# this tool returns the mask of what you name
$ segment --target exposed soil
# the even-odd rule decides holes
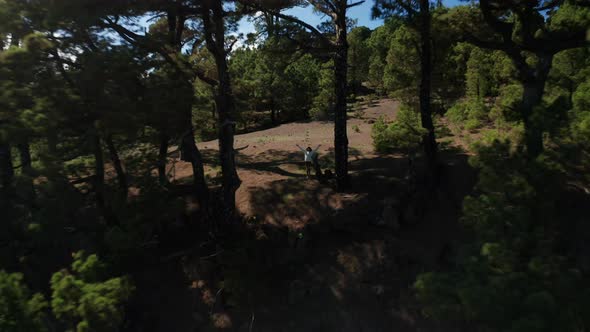
[[[270,129],[235,136],[235,145],[237,152],[238,173],[242,183],[236,194],[237,208],[248,217],[264,217],[271,223],[288,225],[291,219],[281,221],[270,215],[260,216],[257,210],[262,202],[256,194],[274,187],[285,186],[284,198],[288,200],[301,193],[318,190],[317,181],[306,179],[302,152],[296,147],[296,143],[303,147],[322,145],[318,151],[323,169],[333,169],[333,123],[328,121],[311,121],[284,124]],[[350,118],[348,122],[348,132],[351,161],[367,160],[378,158],[373,151],[371,133],[372,122],[380,116],[388,120],[394,119],[399,105],[397,101],[385,99],[365,106],[361,118]],[[221,170],[217,163],[218,144],[217,140],[199,143],[198,146],[207,163],[206,174],[211,178],[217,177]],[[192,169],[190,163],[180,161],[177,156],[173,161],[173,180],[181,180],[192,177]],[[304,208],[304,204],[296,217],[303,220],[317,217],[312,208]],[[340,195],[331,198],[332,207],[339,207]],[[321,192],[321,200],[334,191],[325,188]],[[353,175],[366,169],[352,165],[351,170]],[[291,182],[297,182],[292,191],[287,188]]]
[[[294,144],[314,147],[320,143],[320,162],[325,170],[333,167],[333,123],[316,121],[285,124],[271,129],[236,136],[237,157],[242,184],[237,193],[238,207],[254,234],[209,261],[189,256],[182,258],[183,273],[180,268],[173,268],[183,281],[162,275],[160,280],[150,281],[157,288],[152,295],[163,298],[168,294],[175,294],[177,304],[167,301],[149,311],[159,312],[160,319],[150,327],[154,331],[208,331],[216,329],[238,331],[459,331],[457,327],[441,327],[422,316],[411,287],[417,274],[439,268],[444,264],[441,254],[465,235],[457,222],[463,197],[471,191],[476,175],[467,164],[467,154],[457,152],[442,152],[443,180],[437,193],[425,193],[408,181],[408,160],[402,155],[376,155],[372,149],[371,123],[380,116],[393,120],[399,104],[391,100],[382,100],[365,108],[361,117],[349,119],[350,165],[353,189],[345,193],[334,192],[333,183],[323,184],[305,177],[302,154]],[[207,174],[214,182],[220,167],[216,166],[217,141],[198,143],[207,163]],[[400,228],[379,224],[384,208],[384,199],[397,202],[395,209],[401,224]],[[191,176],[190,164],[175,160],[170,166],[174,165],[173,181],[184,181]],[[222,273],[224,281],[211,277]],[[422,168],[419,158],[416,168]]]

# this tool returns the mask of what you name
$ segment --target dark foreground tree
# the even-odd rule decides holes
[[[438,176],[437,171],[437,146],[435,132],[432,117],[431,97],[432,77],[432,57],[431,24],[432,17],[430,9],[430,0],[375,0],[374,15],[381,17],[394,17],[403,18],[420,34],[420,43],[418,49],[420,64],[419,105],[422,126],[425,130],[422,142],[432,183],[435,183]]]
[[[192,81],[197,78],[214,87],[219,145],[219,157],[222,169],[222,191],[223,217],[226,222],[231,222],[235,216],[235,193],[241,184],[236,169],[234,148],[235,116],[235,106],[234,97],[231,90],[231,85],[227,62],[228,51],[226,44],[226,25],[228,21],[228,12],[223,9],[223,1],[216,1],[211,0],[197,3],[169,1],[162,4],[155,3],[156,8],[144,8],[145,12],[155,11],[166,13],[168,28],[168,42],[161,42],[149,35],[139,35],[106,17],[107,27],[114,29],[127,41],[144,48],[161,56],[176,69],[175,74],[179,82]],[[184,159],[192,163],[195,182],[201,203],[205,208],[208,203],[208,191],[205,181],[201,156],[195,144],[192,123],[191,108],[188,104],[184,109],[186,115],[185,130],[182,135],[181,147]],[[192,41],[192,51],[200,48],[203,42],[215,61],[217,77],[209,77],[182,54],[182,46],[187,45],[182,38],[183,33],[186,29],[185,22],[191,18],[202,29]],[[164,160],[163,156],[168,136],[164,131],[161,135],[161,142],[159,162],[161,172]]]
[[[525,128],[525,143],[529,157],[534,158],[543,151],[543,137],[544,127],[541,119],[545,110],[542,106],[543,96],[548,75],[552,66],[554,56],[563,50],[582,47],[589,44],[587,40],[587,29],[590,24],[589,10],[583,1],[550,0],[545,1],[489,0],[479,0],[480,13],[474,15],[469,28],[465,28],[464,39],[478,47],[503,51],[512,61],[517,71],[517,77],[523,88],[518,112]],[[472,26],[480,26],[476,32]],[[481,29],[484,23],[488,29]]]
[[[235,102],[232,92],[227,59],[228,50],[226,48],[225,27],[226,21],[222,1],[216,0],[203,1],[201,11],[205,39],[208,51],[213,55],[216,65],[218,83],[216,87],[215,103],[218,116],[219,157],[221,162],[222,173],[223,207],[223,215],[226,222],[232,221],[235,217],[235,194],[240,185],[240,180],[236,170],[234,144],[235,122]]]

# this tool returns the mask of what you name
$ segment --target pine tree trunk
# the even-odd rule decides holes
[[[186,127],[181,140],[181,160],[190,162],[193,170],[193,181],[196,196],[202,210],[209,214],[209,190],[205,179],[204,172],[203,160],[194,138],[194,129],[192,125],[192,101],[186,103],[182,111],[184,116],[183,123]],[[185,28],[185,24],[186,16],[170,11],[167,13],[169,45],[179,54],[182,50],[182,35]],[[168,135],[162,131],[160,138],[160,145],[158,165],[159,175],[160,182],[167,182],[165,166],[167,161]],[[184,82],[183,76],[174,78],[179,82]],[[192,92],[192,85],[187,89]]]
[[[98,133],[93,133],[92,138],[93,142],[93,153],[95,161],[95,171],[94,186],[97,203],[99,209],[104,210],[105,206],[105,200],[104,183],[105,179],[104,168],[103,152],[102,151],[100,139]]]
[[[535,69],[527,68],[520,71],[525,73],[521,82],[523,86],[523,91],[521,107],[521,112],[525,130],[525,143],[527,150],[527,155],[531,158],[535,158],[542,153],[544,149],[543,144],[543,130],[540,123],[534,120],[534,112],[535,108],[541,105],[544,92],[545,85],[549,71],[550,71],[553,57],[552,55],[541,55],[537,54],[538,60]]]
[[[335,168],[337,184],[337,190],[342,191],[350,188],[350,181],[348,173],[348,149],[347,126],[347,107],[346,103],[347,85],[347,65],[348,47],[346,33],[346,19],[345,15],[339,15],[336,20],[336,47],[334,55],[335,77],[335,94],[336,98],[335,109],[334,141],[335,153]]]
[[[21,167],[24,173],[28,175],[30,175],[31,171],[31,160],[30,147],[28,142],[24,142],[17,145],[18,151],[19,151]]]
[[[33,173],[31,158],[30,147],[28,140],[26,140],[23,142],[18,144],[17,146],[19,153],[20,161],[22,172],[26,179],[26,185],[29,191],[27,194],[26,201],[30,204],[32,204],[36,197],[33,179],[34,174]]]
[[[113,139],[111,134],[106,137],[106,142],[109,153],[110,158],[116,171],[117,179],[121,193],[125,201],[127,199],[128,189],[128,183],[126,174],[124,170],[117,150],[114,144]]]
[[[221,1],[208,1],[204,2],[203,19],[207,47],[215,59],[218,76],[218,85],[216,91],[215,101],[218,117],[219,158],[221,162],[222,174],[222,190],[223,218],[226,224],[230,224],[234,222],[236,216],[235,193],[239,187],[241,182],[237,173],[236,168],[234,146],[235,118],[235,105],[231,88],[230,79],[227,63],[225,44],[225,26],[224,13]]]
[[[5,143],[0,143],[0,183],[2,191],[3,196],[8,193],[13,181],[14,173],[12,159],[11,149],[9,145]]]
[[[194,132],[191,124],[190,128],[182,138],[181,145],[181,149],[182,159],[191,163],[193,174],[193,182],[198,201],[202,210],[207,211],[209,200],[209,190],[205,179],[203,163],[202,157],[194,139]]]
[[[534,158],[543,152],[543,139],[542,130],[539,126],[539,124],[534,122],[532,115],[535,106],[539,104],[542,97],[542,92],[539,88],[538,85],[533,83],[534,84],[528,84],[523,87],[523,99],[522,106],[523,120],[525,132],[525,138],[524,138],[528,157]]]
[[[100,212],[104,218],[108,226],[114,226],[118,225],[118,221],[110,209],[106,202],[105,181],[105,174],[103,152],[100,138],[97,130],[93,127],[91,135],[92,145],[95,164],[94,189],[97,206]]]
[[[169,137],[166,132],[162,129],[159,136],[159,142],[158,165],[158,175],[160,184],[167,184],[168,180],[166,172],[167,157],[169,142]]]
[[[419,98],[421,121],[422,126],[427,132],[423,138],[423,144],[428,168],[432,183],[436,183],[438,178],[437,155],[437,147],[431,108],[431,78],[432,74],[431,43],[431,33],[430,29],[431,22],[430,5],[429,0],[420,0],[420,28],[419,28],[421,40],[421,80],[419,90]]]

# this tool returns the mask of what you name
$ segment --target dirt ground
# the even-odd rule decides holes
[[[460,331],[458,327],[442,327],[422,316],[420,306],[414,298],[411,286],[417,274],[439,268],[441,252],[461,239],[464,234],[457,222],[463,197],[470,192],[475,179],[474,171],[467,165],[467,154],[459,152],[444,152],[441,156],[444,180],[437,193],[419,198],[408,199],[407,160],[403,155],[377,155],[372,150],[371,123],[379,117],[394,119],[399,106],[396,101],[385,99],[366,106],[364,111],[349,119],[348,129],[352,190],[336,194],[331,183],[323,185],[312,179],[306,179],[302,153],[294,144],[314,147],[320,143],[320,162],[325,169],[333,167],[333,123],[316,121],[284,124],[275,128],[236,136],[238,170],[242,183],[237,193],[238,208],[257,231],[255,239],[216,257],[214,265],[223,267],[224,281],[214,283],[206,277],[211,269],[199,258],[183,257],[181,267],[174,265],[162,270],[162,280],[144,281],[155,290],[150,296],[160,298],[160,305],[144,312],[147,318],[153,309],[154,317],[150,324],[150,331],[289,331]],[[407,205],[415,205],[418,216],[406,220],[400,228],[383,226],[377,222],[384,212],[384,198],[399,202],[398,209],[408,210]],[[197,144],[207,162],[207,173],[214,183],[220,169],[216,163],[217,141],[210,141]],[[191,176],[190,164],[175,160],[170,166],[174,181],[183,181]],[[235,300],[220,306],[217,299],[225,294]]]
[[[237,206],[240,212],[249,217],[265,217],[257,215],[257,204],[262,203],[259,198],[252,195],[268,188],[279,186],[281,182],[296,180],[303,191],[317,189],[316,180],[306,180],[302,152],[295,146],[298,144],[303,147],[310,146],[315,149],[317,145],[321,145],[318,151],[322,168],[333,170],[333,123],[328,121],[311,121],[284,124],[270,129],[235,136],[235,145],[237,152],[238,173],[242,183],[236,194]],[[381,116],[388,120],[393,120],[399,105],[397,101],[386,99],[364,105],[361,117],[355,117],[352,113],[347,126],[351,161],[366,160],[379,157],[373,153],[371,134],[372,122]],[[216,178],[221,171],[217,161],[218,145],[217,139],[197,144],[207,163],[206,173],[209,178]],[[192,176],[191,164],[175,158],[171,161],[175,169],[171,172],[173,181],[183,180]],[[265,216],[270,223],[286,225],[293,220],[277,220],[269,216]],[[303,209],[298,214],[299,218],[306,220],[313,216],[305,215],[314,211]],[[283,192],[287,200],[300,192],[294,190],[294,192]],[[365,170],[352,167],[352,173]],[[331,202],[337,207],[339,202]]]

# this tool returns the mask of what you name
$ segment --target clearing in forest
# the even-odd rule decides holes
[[[352,188],[349,192],[335,193],[333,184],[320,184],[316,179],[306,179],[302,153],[295,145],[316,147],[320,143],[320,161],[323,169],[333,169],[333,122],[315,121],[290,123],[269,129],[235,136],[238,170],[242,183],[237,193],[238,208],[258,229],[256,244],[250,243],[238,251],[226,253],[218,260],[232,262],[224,267],[230,271],[238,271],[241,287],[227,292],[235,294],[246,291],[248,302],[220,311],[233,327],[248,326],[255,314],[257,331],[415,331],[425,324],[413,302],[410,289],[417,273],[435,268],[442,248],[461,237],[457,222],[462,197],[470,190],[475,176],[466,164],[467,154],[445,152],[440,156],[445,165],[445,180],[438,198],[430,197],[421,199],[411,196],[407,179],[407,158],[399,154],[377,155],[373,150],[371,134],[372,123],[380,116],[393,121],[399,106],[398,102],[386,99],[365,105],[363,111],[350,113],[348,128]],[[186,296],[185,303],[194,303],[195,295],[172,284],[170,289],[159,284],[162,296],[177,292],[176,304],[163,306],[157,310],[165,322],[178,321],[178,330],[199,326],[190,317],[180,298]],[[217,163],[217,140],[197,144],[206,162],[206,172],[213,185],[220,169]],[[192,177],[191,165],[174,160],[174,180],[183,181]],[[200,286],[194,290],[200,298],[220,291],[213,286]],[[199,271],[202,263],[198,260],[184,262]],[[193,285],[207,285],[187,276]]]
[[[234,147],[238,150],[237,156],[238,171],[242,184],[237,193],[237,203],[239,211],[249,217],[263,218],[269,222],[292,227],[294,223],[320,217],[316,197],[324,202],[331,195],[330,207],[336,209],[342,203],[343,195],[334,195],[333,191],[327,187],[321,188],[315,179],[306,179],[302,153],[295,145],[298,144],[304,147],[322,145],[318,151],[322,168],[333,170],[333,146],[334,124],[330,121],[308,121],[283,124],[271,129],[236,135]],[[362,111],[349,114],[348,133],[352,175],[370,166],[365,163],[378,157],[373,151],[371,132],[372,123],[381,116],[392,121],[399,106],[399,102],[388,99],[383,99],[363,106]],[[206,161],[206,173],[210,179],[219,175],[221,170],[217,163],[218,140],[197,143]],[[181,180],[192,176],[192,169],[189,163],[174,159],[174,180]],[[303,196],[312,203],[310,207],[303,204],[295,204],[295,200]],[[301,205],[297,211],[286,211],[285,207]],[[269,195],[273,191],[280,196]]]

